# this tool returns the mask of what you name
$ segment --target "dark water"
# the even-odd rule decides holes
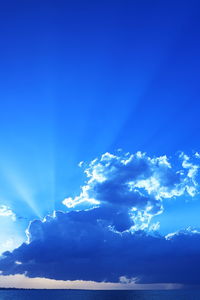
[[[90,291],[70,290],[72,291],[66,290],[0,290],[0,300],[28,300],[26,299],[36,300],[95,300],[148,300],[200,300],[200,291],[198,290],[191,291],[191,290],[158,291]]]

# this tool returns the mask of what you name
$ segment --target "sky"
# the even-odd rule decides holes
[[[103,282],[114,288],[144,288],[151,284],[153,288],[165,284],[165,288],[186,285],[199,285],[199,274],[196,265],[200,265],[199,179],[200,154],[199,125],[200,104],[199,100],[200,38],[200,4],[198,0],[172,1],[125,0],[121,1],[63,1],[35,1],[9,0],[1,4],[0,15],[0,34],[2,45],[0,52],[1,67],[0,72],[0,144],[0,286],[11,286],[20,281],[19,286],[60,286],[60,280],[65,287],[77,285],[102,288]],[[59,256],[54,245],[60,246]]]

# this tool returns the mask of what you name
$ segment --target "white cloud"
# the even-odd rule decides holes
[[[196,153],[192,159],[183,153],[180,154],[176,161],[171,161],[166,155],[158,157],[149,157],[146,153],[138,152],[134,154],[119,152],[115,155],[107,152],[100,157],[93,160],[88,166],[84,163],[85,168],[85,173],[88,179],[86,183],[81,189],[81,193],[74,198],[68,197],[62,203],[69,208],[78,208],[78,206],[83,204],[93,206],[98,205],[102,206],[108,204],[117,207],[127,207],[127,213],[130,215],[133,222],[130,230],[136,230],[148,228],[152,217],[163,212],[164,199],[170,198],[179,197],[185,194],[194,198],[198,191],[198,185],[196,179],[199,167],[200,166],[192,162],[196,157]]]
[[[192,235],[199,235],[200,233],[200,231],[198,229],[194,228],[193,228],[189,226],[189,227],[183,230],[181,230],[167,234],[165,237],[166,240],[170,240],[177,236],[182,236],[187,235],[185,236]]]
[[[16,216],[14,212],[7,206],[5,205],[1,205],[0,208],[0,217],[9,217],[14,221],[16,220]]]
[[[12,287],[16,288],[35,289],[83,289],[88,290],[86,289],[95,290],[114,290],[112,289],[119,290],[161,290],[179,289],[184,288],[182,284],[163,283],[151,284],[138,284],[133,280],[129,279],[124,276],[120,277],[120,283],[103,282],[87,281],[79,280],[69,281],[57,280],[35,277],[37,278],[29,278],[24,275],[14,275],[4,276],[0,275],[0,287],[10,288]]]

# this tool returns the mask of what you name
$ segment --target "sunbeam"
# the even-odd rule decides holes
[[[20,174],[15,173],[14,169],[7,166],[7,168],[5,167],[3,171],[3,173],[10,187],[16,195],[19,200],[24,202],[34,213],[36,217],[41,218],[42,218],[42,215],[39,207],[37,204],[34,194],[35,193],[28,185],[25,180],[22,180],[21,176],[20,178]],[[14,203],[14,205],[19,205],[16,203]]]

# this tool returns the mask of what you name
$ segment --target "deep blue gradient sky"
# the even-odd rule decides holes
[[[19,238],[24,239],[24,230],[31,219],[43,217],[55,209],[66,210],[61,201],[66,197],[78,195],[84,180],[83,173],[77,165],[81,161],[88,162],[106,152],[114,152],[121,147],[126,152],[144,151],[153,156],[167,155],[172,156],[180,150],[190,154],[200,150],[199,130],[200,100],[199,72],[200,68],[200,5],[199,1],[115,1],[31,1],[8,0],[1,3],[0,16],[0,36],[1,40],[0,57],[1,64],[0,75],[1,88],[0,93],[0,205],[7,205],[18,215],[17,227]],[[185,197],[171,201],[166,200],[166,208],[162,216],[161,232],[166,233],[189,226],[200,226],[198,213],[200,205],[196,198],[189,203]],[[1,237],[16,235],[11,222],[0,236]]]

